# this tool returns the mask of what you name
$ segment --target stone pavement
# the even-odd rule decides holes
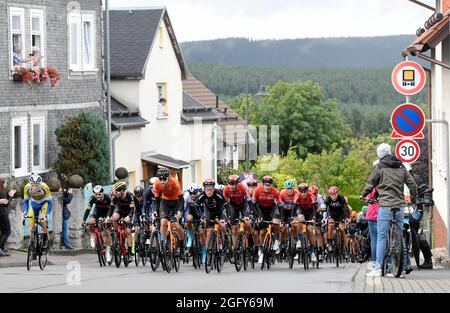
[[[450,293],[450,267],[444,266],[440,266],[436,267],[432,270],[421,270],[419,272],[415,266],[413,271],[405,278],[383,277],[366,277],[367,267],[367,263],[363,263],[354,278],[353,291],[355,293]]]

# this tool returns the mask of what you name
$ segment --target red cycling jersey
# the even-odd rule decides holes
[[[265,208],[269,208],[274,206],[276,204],[280,203],[280,195],[279,190],[272,186],[268,193],[264,193],[264,187],[261,183],[261,185],[258,185],[254,191],[253,196],[253,201],[261,207]]]
[[[167,200],[177,200],[182,193],[182,190],[178,180],[173,177],[169,176],[169,181],[167,185],[163,185],[159,179],[157,180],[153,186],[152,190],[155,197],[162,197],[162,199]]]
[[[314,204],[316,203],[316,198],[314,194],[308,191],[308,193],[304,197],[300,192],[300,194],[297,200],[297,203],[301,209],[312,209]]]
[[[224,198],[234,205],[239,205],[243,203],[246,199],[250,198],[250,197],[246,188],[242,183],[237,184],[237,185],[235,190],[232,190],[230,185],[228,185],[224,188],[223,195],[224,193]]]
[[[280,199],[282,203],[283,201],[283,209],[285,209],[289,210],[294,209],[300,195],[300,193],[299,191],[294,189],[292,195],[289,195],[287,189],[283,189],[280,194]]]

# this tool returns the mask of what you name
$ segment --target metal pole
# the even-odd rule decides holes
[[[111,129],[111,106],[110,83],[110,35],[109,12],[109,0],[105,0],[105,31],[106,51],[105,50],[106,57],[106,69],[107,91],[107,127],[109,147],[110,163],[110,177],[111,183],[114,179],[115,156],[113,152],[113,143]]]
[[[250,76],[247,80],[247,84],[246,101],[246,146],[245,150],[246,148],[245,154],[246,152],[246,158],[245,171],[248,172],[249,170],[249,82]]]
[[[450,250],[450,181],[449,177],[450,171],[450,165],[449,138],[450,140],[449,133],[449,125],[448,121],[444,120],[436,120],[432,119],[430,120],[426,120],[427,123],[437,123],[444,124],[445,128],[445,132],[444,130],[445,135],[444,146],[445,151],[446,169],[446,177],[445,177],[447,185],[446,195],[447,201],[446,206],[447,204],[447,251],[449,254]]]

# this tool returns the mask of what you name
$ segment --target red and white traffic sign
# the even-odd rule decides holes
[[[426,75],[424,70],[421,65],[415,62],[409,61],[405,61],[399,63],[394,69],[391,76],[391,80],[393,85],[397,92],[407,96],[414,95],[420,92],[424,88],[426,81]]]
[[[412,163],[416,161],[419,157],[420,155],[420,148],[417,142],[411,139],[406,139],[399,141],[396,146],[395,151],[397,158],[401,161],[405,163]]]
[[[411,103],[405,103],[395,108],[391,115],[391,124],[394,130],[394,134],[390,136],[393,138],[404,137],[408,137],[420,139],[424,138],[422,131],[425,125],[425,115],[422,109],[416,105]]]

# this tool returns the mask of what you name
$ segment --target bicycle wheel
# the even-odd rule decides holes
[[[122,256],[121,250],[119,242],[119,240],[116,235],[115,238],[114,244],[113,248],[114,247],[113,251],[114,255],[114,261],[117,268],[119,268],[121,264]]]
[[[234,250],[234,260],[236,271],[240,271],[242,267],[244,261],[245,255],[244,257],[245,254],[243,242],[243,233],[239,234],[236,242],[236,246]]]
[[[308,242],[305,235],[302,238],[302,257],[304,268],[305,270],[309,269],[309,260],[310,258],[309,253],[309,249]]]
[[[27,270],[30,271],[32,264],[35,252],[34,245],[34,241],[31,237],[28,244],[27,265]]]
[[[48,240],[50,239],[47,239],[47,247],[45,248],[43,248],[44,244],[44,236],[41,236],[39,246],[38,244],[40,252],[39,253],[39,266],[41,270],[44,270],[47,263],[48,249],[48,244],[49,246]]]
[[[398,230],[396,226],[394,225],[393,224],[391,231],[392,244],[391,255],[392,269],[393,273],[397,278],[400,277],[402,271],[403,257],[404,257],[403,252],[404,245],[403,241],[402,232]]]
[[[252,256],[251,251],[249,248],[249,244],[248,235],[246,232],[243,236],[242,247],[243,245],[243,263],[244,271],[247,271],[249,261]]]
[[[166,272],[169,273],[171,272],[173,265],[173,255],[171,252],[171,246],[170,233],[168,232],[167,231],[166,238],[163,239],[162,249],[164,262]]]
[[[336,230],[336,233],[334,237],[334,255],[337,268],[338,267],[339,267],[340,258],[341,250],[340,245],[340,241],[339,230]]]
[[[158,234],[156,231],[151,234],[150,239],[149,255],[150,263],[152,271],[156,271],[159,266],[160,260],[159,255],[160,257],[160,252],[158,238]]]
[[[219,233],[217,238],[218,238],[216,245],[217,249],[216,256],[216,268],[219,274],[222,271],[225,260],[227,257],[227,253],[229,252],[228,247],[228,243],[223,234]],[[230,259],[230,263],[232,263],[231,261]]]
[[[201,266],[201,247],[198,233],[195,231],[193,235],[193,240],[191,250],[192,248],[193,265],[195,269],[199,269]]]
[[[101,242],[101,239],[99,238],[99,234],[97,234],[96,239],[96,249],[98,257],[98,262],[99,260],[100,267],[102,267],[106,265],[106,259],[104,254],[103,253],[103,246]]]
[[[131,259],[131,251],[128,250],[128,246],[126,244],[126,238],[124,237],[123,245],[124,245],[126,251],[124,255],[123,254],[123,258],[124,266],[127,267],[132,262]]]
[[[265,265],[267,266],[267,269],[270,269],[270,264],[271,262],[270,257],[271,243],[270,245],[271,239],[271,235],[267,235],[265,239],[263,245],[263,260],[261,266],[261,270],[263,270]]]
[[[140,256],[142,261],[142,265],[145,266],[147,262],[148,258],[149,247],[146,242],[147,242],[147,232],[144,230],[141,231],[140,242],[140,252],[141,256]]]
[[[216,234],[213,233],[209,239],[207,243],[206,250],[206,256],[205,269],[206,273],[210,273],[214,265],[215,260],[216,246]]]
[[[135,234],[133,241],[134,239],[135,250],[134,259],[136,267],[138,267],[140,263],[141,259],[140,246],[140,232]]]
[[[179,271],[181,258],[181,249],[180,242],[179,240],[176,232],[174,232],[174,242],[172,242],[171,246],[172,250],[171,251],[174,267],[177,273]]]
[[[290,269],[292,269],[293,268],[294,260],[296,252],[295,243],[291,235],[292,234],[288,234],[287,243],[286,250],[287,248],[287,257],[289,268]]]

